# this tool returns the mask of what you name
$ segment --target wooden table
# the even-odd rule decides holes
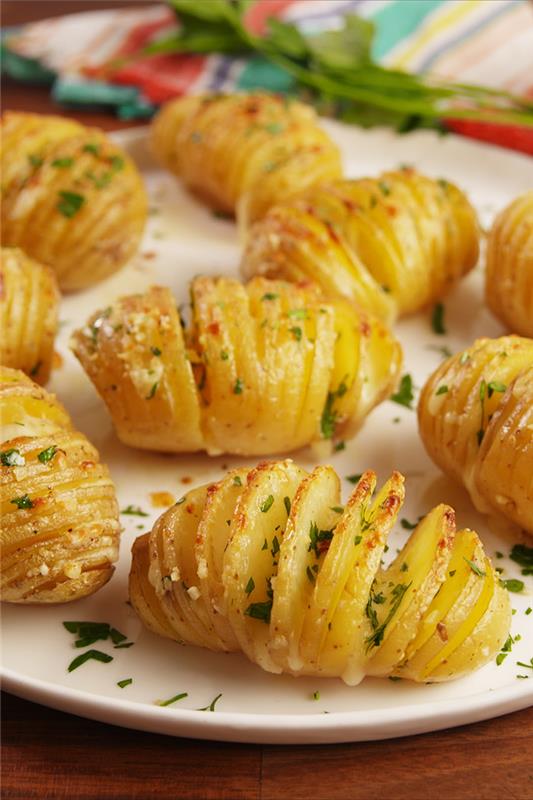
[[[486,722],[436,733],[380,742],[318,746],[268,746],[231,744],[171,738],[122,729],[72,716],[2,694],[3,798],[46,798],[76,800],[80,798],[176,798],[270,800],[417,800],[430,797],[435,800],[533,800],[533,708]],[[132,4],[136,1],[102,2],[3,0],[3,26],[73,11]],[[60,112],[44,87],[26,87],[6,79],[3,84],[3,107],[44,112]],[[125,126],[113,117],[102,113],[77,112],[70,115],[109,130]]]

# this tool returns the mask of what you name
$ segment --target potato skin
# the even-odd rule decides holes
[[[192,452],[204,449],[210,454],[227,453],[261,455],[294,449],[335,434],[352,435],[372,408],[394,390],[401,365],[401,348],[384,325],[343,301],[325,302],[316,287],[257,278],[246,286],[233,279],[196,278],[191,285],[191,323],[182,326],[170,290],[155,286],[145,294],[122,298],[109,308],[92,316],[87,325],[73,334],[71,347],[109,408],[120,440],[132,446],[171,452]]]
[[[242,274],[248,278],[257,274],[292,280],[310,279],[316,281],[328,297],[347,297],[386,321],[414,312],[439,299],[477,263],[479,232],[475,213],[464,194],[451,183],[429,179],[409,167],[374,178],[339,180],[312,187],[286,203],[283,199],[250,229],[241,264]]]
[[[135,540],[130,577],[130,600],[142,620],[152,631],[183,644],[195,644],[216,651],[242,650],[252,662],[269,672],[342,678],[353,686],[366,675],[404,677],[421,683],[449,680],[470,672],[491,660],[507,639],[511,616],[510,600],[473,530],[456,531],[454,510],[440,505],[423,519],[392,563],[384,570],[380,559],[404,499],[403,476],[395,472],[373,500],[376,478],[372,471],[365,472],[345,506],[340,504],[340,480],[331,467],[319,466],[309,474],[289,460],[231,471],[221,481],[192,490],[159,518],[151,532]]]
[[[96,283],[121,268],[137,250],[147,217],[147,201],[141,178],[132,160],[101,131],[58,116],[47,116],[17,112],[5,112],[2,122],[2,145],[1,166],[3,174],[2,201],[2,239],[4,245],[20,247],[31,257],[51,267],[55,271],[61,291],[78,290]]]
[[[495,339],[479,339],[468,349],[447,360],[430,376],[421,393],[418,409],[419,430],[428,454],[443,471],[464,485],[476,507],[481,511],[508,519],[533,535],[533,340],[516,336],[508,336]]]
[[[182,179],[186,186],[216,210],[231,214],[236,213],[244,226],[263,215],[278,199],[288,197],[314,183],[341,177],[341,168],[339,150],[319,126],[314,109],[301,103],[265,93],[215,95],[179,98],[166,104],[154,119],[151,134],[154,153],[167,168]]]
[[[76,600],[94,592],[110,579],[118,553],[120,527],[115,490],[106,466],[100,463],[98,453],[84,435],[74,430],[67,413],[54,397],[17,370],[0,367],[0,405],[4,435],[1,448],[0,483],[0,503],[2,519],[0,545],[1,571],[0,597],[2,601],[18,603],[55,603]]]
[[[504,209],[496,219],[488,236],[485,292],[487,304],[491,310],[507,327],[511,332],[533,338],[533,190],[519,197]]]
[[[0,248],[0,329],[2,333],[2,341],[0,347],[0,365],[20,369],[40,384],[46,383],[50,374],[54,352],[54,341],[58,325],[59,293],[55,276],[52,270],[27,257],[19,248]]]

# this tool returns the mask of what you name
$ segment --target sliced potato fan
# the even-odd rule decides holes
[[[339,150],[319,124],[313,107],[279,96],[257,92],[249,94],[196,96],[177,99],[165,104],[152,123],[152,147],[160,161],[183,180],[185,184],[215,209],[232,214],[237,212],[243,226],[263,215],[273,204],[315,183],[340,177],[341,167]]]
[[[389,534],[404,500],[403,476],[396,472],[377,493],[375,473],[365,471],[345,507],[341,504],[339,478],[331,467],[318,466],[310,475],[289,460],[262,464],[252,470],[233,470],[220,482],[193,490],[160,518],[152,531],[134,543],[130,583],[130,599],[144,623],[162,636],[215,650],[242,650],[250,660],[269,672],[340,677],[353,686],[366,675],[403,677],[422,682],[444,681],[468,673],[492,659],[508,636],[511,612],[508,592],[503,588],[475,532],[455,529],[455,513],[443,504],[424,517],[395,559],[385,568],[382,561]]]
[[[0,600],[19,603],[52,603],[76,600],[97,590],[111,578],[118,555],[120,525],[114,487],[106,467],[100,463],[98,453],[85,436],[74,429],[67,413],[54,397],[17,370],[0,367],[0,417],[2,421],[2,440],[0,456],[0,507],[1,519],[0,542]]]
[[[0,344],[0,365],[20,369],[40,384],[46,383],[51,371],[54,352],[54,341],[58,326],[59,292],[54,273],[51,269],[29,258],[19,248],[2,248],[0,256],[0,329],[2,337]]]
[[[108,406],[121,441],[137,447],[173,452],[191,452],[204,449],[210,453],[267,454],[294,449],[318,440],[353,434],[373,407],[388,396],[395,387],[401,363],[401,348],[382,322],[357,310],[345,300],[325,302],[315,286],[256,278],[245,286],[229,278],[203,278],[192,281],[190,321],[181,321],[171,291],[156,286],[144,294],[124,298],[93,316],[85,327],[74,333],[72,348]]]
[[[339,180],[312,187],[291,200],[280,199],[274,207],[250,229],[240,269],[247,278],[258,274],[295,281],[305,279],[315,281],[328,297],[347,297],[387,321],[418,310],[441,297],[464,275],[475,266],[478,257],[479,231],[475,212],[464,194],[455,185],[443,180],[432,180],[407,167],[399,171],[386,173],[374,179]]]
[[[482,512],[504,517],[533,536],[533,340],[514,336],[507,336],[496,339],[479,339],[470,348],[446,360],[427,380],[420,397],[418,412],[420,434],[429,455],[449,475],[464,484],[477,508]]]

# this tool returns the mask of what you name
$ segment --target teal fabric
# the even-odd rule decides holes
[[[236,84],[238,89],[247,90],[266,88],[273,92],[286,93],[290,92],[295,86],[295,81],[286,71],[274,64],[261,57],[254,57],[246,62],[242,71],[239,76]]]
[[[430,14],[445,4],[447,0],[394,0],[396,1],[378,10],[372,17],[377,29],[372,51],[373,57],[379,60],[393,49],[396,45],[415,31]]]

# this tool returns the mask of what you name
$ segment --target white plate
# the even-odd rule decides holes
[[[239,655],[214,654],[161,639],[145,630],[126,602],[131,543],[162,511],[151,507],[150,492],[166,490],[178,498],[188,487],[220,477],[228,466],[251,463],[251,459],[159,456],[128,449],[116,440],[105,408],[67,347],[70,330],[119,295],[137,291],[157,282],[171,286],[179,302],[187,300],[187,282],[197,273],[237,274],[239,248],[234,224],[215,218],[182,190],[177,181],[155,167],[147,152],[144,130],[116,133],[115,138],[130,150],[145,174],[154,208],[140,255],[126,269],[97,287],[63,301],[58,349],[64,359],[50,386],[67,406],[77,426],[96,444],[115,478],[121,509],[131,503],[141,506],[150,517],[125,516],[120,564],[111,582],[95,596],[69,605],[53,607],[8,606],[3,609],[3,687],[19,696],[105,722],[162,733],[247,742],[301,743],[375,739],[413,734],[476,721],[526,707],[533,702],[533,673],[515,664],[533,656],[533,617],[524,614],[533,601],[533,580],[529,577],[525,593],[513,596],[513,633],[523,636],[501,666],[492,663],[471,676],[445,685],[422,685],[369,678],[353,689],[338,681],[268,675]],[[487,225],[496,211],[521,192],[533,186],[533,162],[519,155],[451,136],[443,138],[426,131],[403,137],[381,130],[366,132],[328,121],[327,127],[343,151],[347,175],[370,174],[408,162],[434,176],[444,176],[466,188]],[[459,523],[478,529],[491,553],[510,550],[513,541],[504,533],[490,531],[488,522],[475,512],[465,492],[444,478],[426,455],[417,434],[415,412],[386,401],[372,414],[358,437],[329,459],[342,477],[373,467],[384,481],[394,467],[407,475],[407,501],[400,516],[413,520],[439,502],[445,501],[456,507]],[[497,336],[503,331],[483,305],[480,267],[445,300],[447,336],[434,335],[427,311],[396,326],[405,351],[405,372],[411,373],[418,388],[439,362],[441,345],[459,351],[479,335]],[[70,674],[65,668],[74,656],[73,637],[62,627],[62,620],[108,621],[136,642],[130,649],[113,650],[105,642],[94,646],[114,656],[112,663],[89,662]],[[307,449],[293,455],[305,467],[310,468],[318,459]],[[173,706],[161,707],[154,702],[185,691],[189,695]],[[519,568],[505,557],[499,561],[506,577],[519,576]],[[399,525],[391,543],[391,552],[407,534]],[[214,713],[198,711],[222,692]],[[134,683],[121,690],[116,681],[131,677]],[[530,672],[529,681],[515,677]]]

